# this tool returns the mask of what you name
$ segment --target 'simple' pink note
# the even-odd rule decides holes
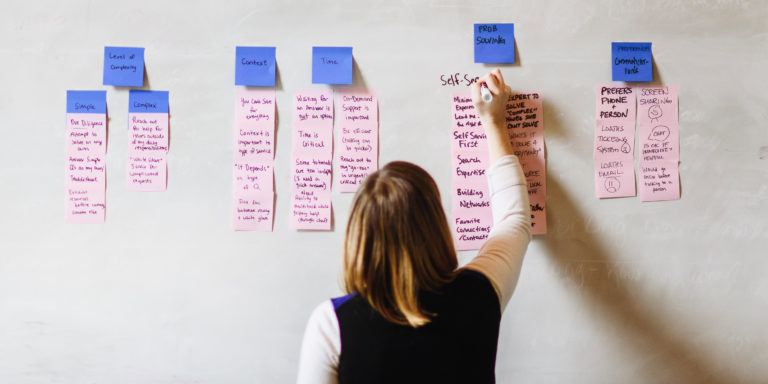
[[[233,180],[233,230],[272,231],[274,212],[274,170],[275,90],[237,90],[235,97],[235,110]]]
[[[292,165],[291,174],[291,228],[301,230],[329,230],[331,223],[331,184],[333,136],[333,92],[329,90],[299,90],[294,92]]]
[[[168,137],[169,121],[167,113],[129,113],[129,144],[127,174],[127,181],[128,189],[138,191],[166,191],[167,169],[166,158],[169,144]]]
[[[334,152],[336,163],[335,187],[341,192],[355,192],[367,175],[378,169],[378,101],[375,91],[363,89],[344,89],[337,92],[337,141]]]
[[[65,165],[66,209],[66,222],[71,223],[103,223],[105,218],[105,205],[106,169],[105,164],[106,142],[106,114],[88,113],[68,113],[66,117],[66,161]]]
[[[547,230],[546,217],[546,174],[543,129],[544,131],[542,92],[538,91],[525,93],[511,93],[506,115],[507,127],[514,153],[520,160],[527,182],[532,221],[532,235],[546,234]]]

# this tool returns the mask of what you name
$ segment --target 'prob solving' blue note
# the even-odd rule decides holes
[[[474,63],[515,63],[514,38],[514,24],[510,23],[504,24],[474,24]]]
[[[144,63],[144,48],[114,47],[104,47],[104,60],[103,85],[125,86],[132,87],[143,87]]]
[[[67,113],[87,113],[106,114],[106,91],[77,91],[67,90]]]
[[[313,47],[312,70],[312,83],[317,84],[351,84],[353,79],[352,70],[353,62],[352,47]]]
[[[256,86],[275,86],[275,70],[276,66],[275,55],[275,47],[249,47],[237,46],[236,51],[235,85]]]
[[[169,91],[164,91],[131,90],[129,93],[129,113],[168,113],[169,107]]]
[[[632,81],[649,82],[653,80],[651,42],[636,43],[618,42],[612,42],[612,81]]]

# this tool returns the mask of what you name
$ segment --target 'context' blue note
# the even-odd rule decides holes
[[[353,60],[352,47],[313,47],[312,70],[312,83],[317,84],[352,84],[353,77],[352,73],[353,69]]]
[[[237,46],[236,51],[235,84],[249,86],[275,86],[276,61],[275,58],[276,47],[253,47]]]

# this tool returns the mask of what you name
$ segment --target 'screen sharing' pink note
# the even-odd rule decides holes
[[[356,192],[359,186],[367,175],[378,169],[378,101],[375,91],[363,89],[343,89],[337,92],[337,141],[334,152],[336,161],[335,182],[337,190],[341,192]]]
[[[639,160],[639,193],[641,201],[680,200],[680,185],[678,164],[680,156],[679,151],[678,95],[676,86],[660,86],[656,87],[638,87],[638,124],[640,153]]]
[[[299,230],[329,230],[331,223],[331,181],[333,148],[333,132],[334,110],[332,90],[299,90],[294,92],[291,180],[291,228]]]
[[[169,144],[169,124],[168,91],[154,91],[132,90],[129,93],[129,140],[127,179],[128,189],[138,191],[165,191],[167,183],[167,156]]]
[[[66,167],[65,171],[66,211],[66,222],[71,223],[103,223],[105,219],[105,205],[106,171],[105,164],[107,129],[106,102],[106,91],[67,91],[66,137]]]
[[[233,184],[233,229],[245,231],[272,231],[274,212],[274,169],[275,93],[274,89],[260,90],[250,90],[244,89],[237,91],[235,96],[234,143]]]
[[[636,100],[635,88],[623,85],[604,84],[596,87],[596,120],[593,151],[595,191],[597,198],[607,198],[636,196],[634,164]]]

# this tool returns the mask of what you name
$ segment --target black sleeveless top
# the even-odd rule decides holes
[[[378,383],[495,383],[495,362],[501,313],[497,295],[489,280],[480,273],[468,270],[461,270],[453,281],[445,286],[440,294],[426,293],[420,297],[420,303],[429,312],[438,314],[427,325],[417,328],[390,323],[377,313],[364,298],[354,294],[332,299],[340,327],[341,347],[338,370],[338,380],[340,384],[351,383],[373,384]]]

